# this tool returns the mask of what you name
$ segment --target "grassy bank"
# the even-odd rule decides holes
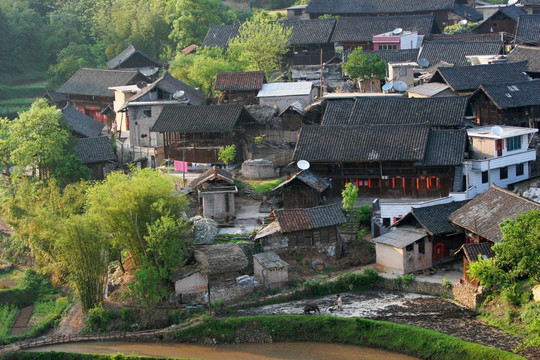
[[[370,320],[359,318],[340,318],[329,316],[311,316],[292,315],[288,316],[263,316],[239,318],[207,318],[199,325],[171,334],[167,340],[185,342],[203,342],[213,338],[218,343],[231,343],[242,342],[242,337],[246,336],[264,339],[271,337],[273,342],[327,342],[349,344],[376,348],[413,356],[423,359],[434,359],[445,360],[462,359],[489,360],[524,359],[517,355],[481,345],[466,342],[462,340],[430,330],[404,325]]]
[[[0,356],[0,360],[140,360],[171,360],[174,358],[150,357],[130,355],[123,355],[119,354],[113,355],[81,354],[58,352],[43,353],[35,352],[25,352],[19,351],[1,355]]]

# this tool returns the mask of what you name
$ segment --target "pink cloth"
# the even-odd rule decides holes
[[[187,162],[179,161],[174,161],[174,167],[175,171],[178,171],[186,173],[188,172],[188,164]]]

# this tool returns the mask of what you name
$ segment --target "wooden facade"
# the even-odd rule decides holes
[[[114,99],[113,97],[88,96],[82,95],[78,95],[70,94],[69,99],[70,105],[86,115],[94,119],[111,128],[112,124],[114,121],[114,117],[103,113],[108,107],[112,108]]]
[[[303,208],[307,208],[314,207],[320,205],[321,201],[321,193],[314,189],[298,181],[293,184],[282,189],[283,201],[283,208],[286,209]]]
[[[475,115],[475,122],[479,125],[503,125],[540,128],[540,105],[519,107],[504,109],[499,109],[484,92],[481,92],[471,98],[470,103]]]
[[[501,11],[497,11],[497,12],[483,22],[475,29],[475,33],[485,34],[492,33],[498,33],[503,32],[509,34],[515,34],[517,22],[516,20],[508,16]]]
[[[310,44],[302,46],[298,45],[293,45],[289,51],[285,56],[285,61],[288,66],[301,65],[320,65],[329,61],[335,56],[335,51],[333,42],[326,44]]]
[[[332,163],[317,163],[311,162],[311,169],[319,175],[329,179],[332,184],[331,195],[338,196],[347,183],[351,182],[359,188],[359,196],[386,198],[397,198],[410,197],[414,198],[445,197],[452,191],[454,172],[454,166],[426,167],[415,167],[413,163],[397,162],[345,163],[340,162]]]

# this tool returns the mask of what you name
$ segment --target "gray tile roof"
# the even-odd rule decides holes
[[[87,137],[95,137],[99,136],[104,126],[103,124],[84,114],[80,112],[74,108],[67,106],[61,110],[68,123],[72,128],[74,132],[82,136]]]
[[[282,232],[285,233],[296,231],[308,230],[338,225],[346,222],[346,220],[341,207],[340,204],[334,204],[330,205],[320,206],[312,208],[279,210],[275,211],[276,220],[278,222]]]
[[[321,193],[327,189],[331,185],[329,181],[315,174],[308,170],[303,170],[295,175],[290,179],[282,183],[272,190],[273,191],[286,187],[290,184],[296,181],[300,181],[317,191]]]
[[[392,225],[399,228],[401,223],[407,223],[409,217],[414,217],[419,224],[431,235],[436,235],[461,232],[463,230],[448,220],[449,215],[468,203],[468,199],[464,201],[458,201],[426,207],[414,208],[405,217]]]
[[[233,130],[242,116],[249,116],[243,105],[239,104],[233,104],[229,105],[201,106],[169,105],[165,106],[150,131],[159,132],[177,132],[186,133],[229,132]]]
[[[289,266],[289,264],[283,260],[274,252],[263,252],[265,253],[261,253],[253,255],[256,260],[266,269],[274,269],[285,268]]]
[[[217,179],[221,180],[230,184],[234,184],[233,175],[227,171],[222,169],[217,168],[216,166],[212,166],[211,168],[207,170],[202,174],[198,177],[192,180],[189,185],[189,188],[194,189],[207,182],[213,180]]]
[[[431,40],[436,41],[454,41],[452,42],[461,41],[484,42],[496,42],[501,41],[501,33],[493,32],[494,33],[480,34],[469,33],[448,35],[446,34],[434,34],[431,36]]]
[[[514,5],[510,5],[512,6],[499,7],[499,11],[501,12],[510,18],[516,21],[518,21],[519,17],[527,14],[523,10],[519,8]]]
[[[438,166],[457,165],[461,164],[463,160],[467,142],[467,133],[465,129],[458,130],[430,130],[426,152],[423,160],[417,165],[422,166]]]
[[[514,220],[518,215],[532,209],[540,210],[540,204],[503,189],[494,185],[492,185],[487,191],[473,198],[470,202],[451,214],[448,219],[461,227],[481,236],[493,242],[497,242],[501,241],[503,236],[499,224],[506,219]]]
[[[526,81],[530,78],[524,73],[527,69],[527,62],[519,62],[517,63],[506,63],[486,65],[465,66],[443,67],[437,69],[430,82],[442,82],[447,84],[451,87],[453,91],[471,91],[475,90],[482,84],[491,84],[504,83],[514,81]]]
[[[460,125],[465,115],[467,104],[467,98],[451,96],[451,97],[417,98],[379,98],[358,97],[351,108],[351,101],[333,101],[328,103],[328,107],[324,115],[321,125],[325,126],[332,125],[359,125],[410,124],[452,127]]]
[[[427,235],[426,231],[422,229],[417,229],[413,227],[408,226],[400,227],[381,236],[373,239],[374,242],[402,249],[410,245],[423,238]]]
[[[232,25],[211,25],[203,42],[200,48],[209,47],[214,47],[227,48],[230,40],[237,36],[240,25],[239,23]]]
[[[419,58],[427,58],[431,67],[443,61],[458,66],[465,66],[470,65],[465,55],[495,55],[500,53],[502,49],[503,43],[499,41],[493,42],[451,41],[426,41],[420,51]]]
[[[409,49],[405,50],[391,50],[369,51],[364,52],[374,55],[378,55],[380,58],[388,63],[391,62],[417,62],[418,56],[420,49]]]
[[[540,0],[519,0],[519,3],[525,6],[540,6]]]
[[[482,85],[476,92],[484,92],[495,104],[498,109],[504,109],[527,106],[540,106],[540,80],[534,80],[536,81],[515,82],[499,84]]]
[[[215,87],[216,90],[227,91],[259,91],[262,87],[263,83],[266,83],[265,75],[263,71],[254,71],[250,72],[224,72],[216,74]]]
[[[532,15],[524,15],[520,16],[518,21],[516,33],[516,43],[535,43],[537,46],[540,41],[540,14],[536,14]]]
[[[128,85],[136,84],[139,80],[147,80],[144,76],[140,74],[138,70],[111,70],[101,69],[81,68],[56,91],[65,94],[80,95],[110,97],[114,97],[114,90],[110,90],[109,87]]]
[[[112,161],[116,161],[116,156],[112,147],[110,140],[107,136],[99,136],[97,137],[83,138],[77,139],[78,141],[76,149],[77,154],[81,157],[83,164],[88,164]]]
[[[527,61],[527,70],[530,72],[540,72],[540,48],[521,45],[517,45],[512,52],[507,55],[508,61],[513,62]]]
[[[452,8],[452,12],[470,21],[476,22],[479,21],[483,20],[483,15],[477,11],[473,8],[467,6],[456,4],[454,4]]]
[[[154,60],[143,52],[137,49],[131,44],[119,54],[107,62],[107,67],[110,69],[115,69],[129,67],[129,68],[151,66],[159,67],[161,64]],[[134,63],[127,64],[130,60]],[[133,66],[136,62],[137,66]],[[122,66],[126,64],[128,66]]]
[[[155,89],[160,89],[172,96],[177,91],[184,91],[186,96],[189,100],[189,105],[202,105],[207,97],[202,92],[175,78],[167,72],[165,73],[158,79],[141,90],[129,99],[129,103],[141,101],[144,96]],[[173,99],[168,97],[160,100],[171,100]]]
[[[330,42],[336,21],[336,19],[332,18],[330,19],[321,19],[299,20],[288,20],[283,22],[283,25],[287,27],[292,27],[292,32],[290,40],[290,44],[299,46],[313,44],[325,44]]]
[[[375,35],[391,31],[399,27],[407,31],[417,31],[419,35],[424,35],[428,37],[431,35],[435,19],[433,15],[415,15],[413,16],[394,16],[372,17],[340,17],[336,23],[334,32],[332,36],[331,42],[371,42],[373,35]]]
[[[480,243],[463,244],[459,250],[454,254],[457,254],[463,250],[465,256],[469,262],[474,262],[478,261],[479,255],[485,258],[485,257],[490,258],[494,258],[496,255],[492,248],[492,244],[488,242]]]
[[[325,14],[345,14],[349,15],[360,14],[370,14],[387,13],[394,14],[437,11],[438,10],[451,10],[454,4],[454,0],[410,0],[406,1],[398,0],[331,0],[311,0],[306,9],[306,13]]]
[[[428,140],[429,128],[424,126],[389,125],[387,126],[304,126],[301,131],[294,154],[294,160],[304,160],[316,162],[340,161],[349,162],[396,161],[421,161],[424,157]]]

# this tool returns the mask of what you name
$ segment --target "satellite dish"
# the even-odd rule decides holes
[[[173,98],[176,99],[180,99],[184,96],[185,92],[180,90],[178,91],[177,91],[173,94]]]
[[[507,2],[508,5],[513,5],[517,3],[519,1],[517,0],[508,0],[508,4]]]
[[[495,126],[491,128],[491,132],[496,135],[500,135],[504,132],[503,128],[502,128],[499,126]]]
[[[297,163],[298,168],[302,170],[306,170],[309,169],[310,165],[310,163],[308,161],[304,160],[299,160]]]
[[[398,92],[402,92],[406,91],[408,87],[406,83],[402,81],[397,81],[395,82],[394,82],[393,86]]]
[[[402,33],[403,31],[403,29],[401,28],[396,28],[396,29],[392,31],[393,36],[394,35],[398,35]]]
[[[137,82],[136,86],[140,89],[142,89],[147,86],[147,83],[143,81],[138,81],[140,82]]]
[[[392,84],[394,83],[388,83],[382,86],[382,88],[383,91],[388,91],[392,89],[394,85]]]
[[[417,61],[420,66],[426,68],[428,67],[430,62],[429,61],[428,59],[424,58],[419,58],[421,59],[417,59],[419,60]]]
[[[468,21],[465,19],[464,19],[460,21],[459,20],[459,24],[463,25],[467,25]]]

